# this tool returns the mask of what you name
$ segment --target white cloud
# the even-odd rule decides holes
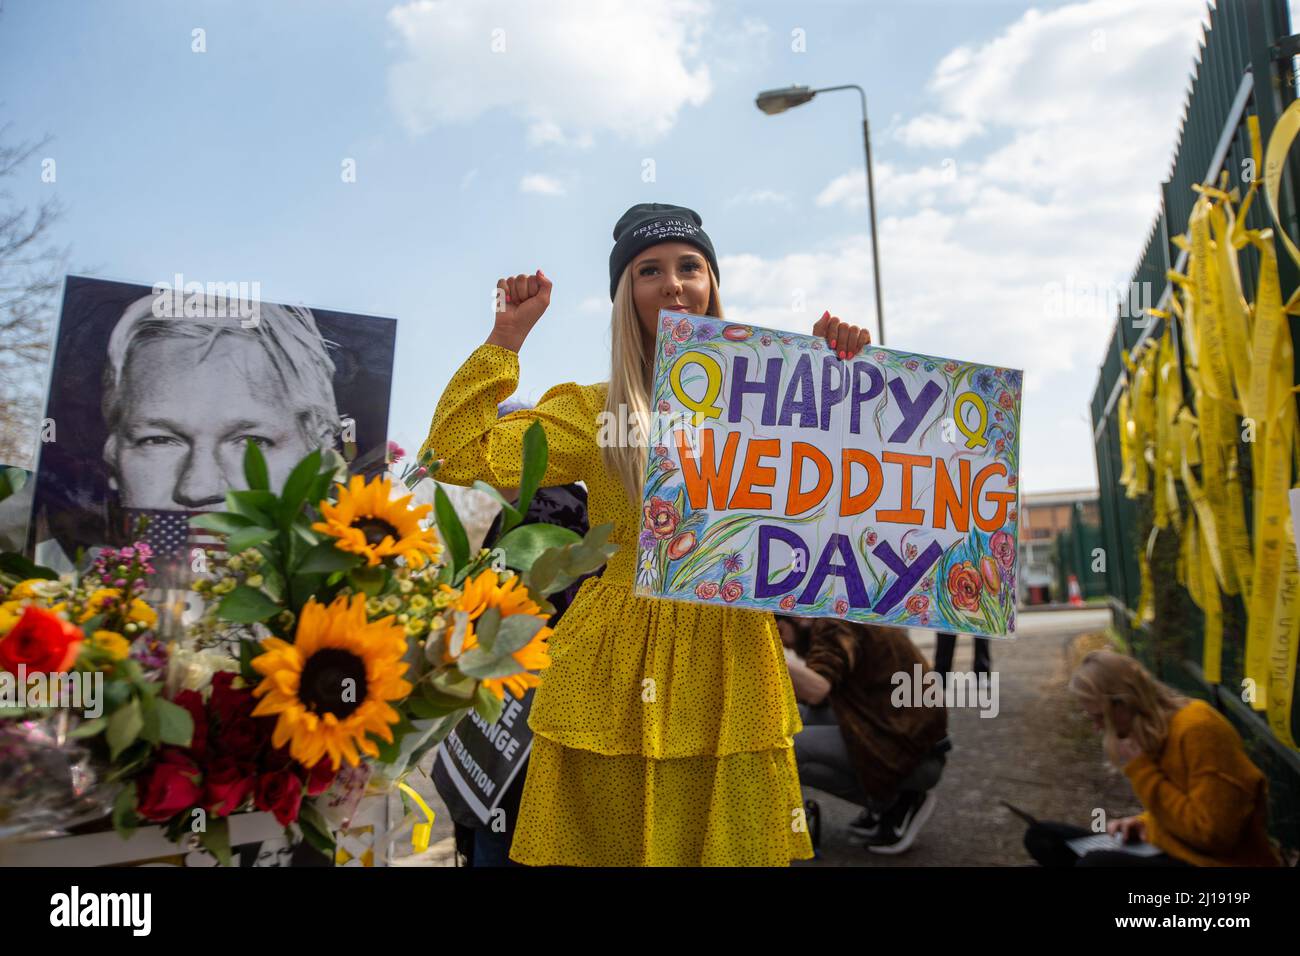
[[[530,145],[592,146],[595,134],[608,133],[643,144],[669,131],[684,107],[701,105],[711,94],[710,72],[700,60],[702,38],[707,37],[713,10],[710,0],[639,0],[635,3],[593,5],[572,0],[511,0],[490,4],[459,0],[411,0],[392,9],[387,18],[397,34],[402,58],[390,68],[389,85],[393,105],[408,128],[416,134],[444,124],[463,123],[489,111],[504,110],[527,124]],[[734,43],[763,39],[761,25],[747,20]]]
[[[545,195],[561,196],[567,193],[564,185],[556,178],[542,174],[527,174],[521,178],[519,188],[521,192]]]
[[[789,194],[769,189],[752,189],[733,196],[726,201],[727,206],[741,204],[751,205],[770,204],[789,205],[791,201]]]
[[[957,47],[936,64],[930,84],[932,104],[893,139],[943,149],[945,135],[955,148],[950,160],[909,167],[888,150],[875,160],[887,341],[891,346],[1026,369],[1026,398],[1022,450],[1026,488],[1078,487],[1096,482],[1091,438],[1082,420],[1068,433],[1058,423],[1085,415],[1115,316],[1103,303],[1130,276],[1157,208],[1160,182],[1167,172],[1204,10],[1201,0],[1093,0],[1042,12],[1028,11],[985,45]],[[745,256],[722,263],[729,282],[728,306],[781,326],[809,328],[825,307],[860,325],[874,313],[863,172],[859,166],[832,179],[815,199],[819,206],[843,207],[856,234],[817,250],[768,262]],[[810,305],[796,327],[787,311],[759,303],[787,303],[795,289],[803,289]],[[1086,293],[1060,308],[1062,287]],[[750,298],[750,281],[767,297]]]
[[[927,148],[952,148],[983,132],[983,124],[973,117],[956,117],[933,114],[922,114],[912,119],[894,131],[895,138],[909,146]]]

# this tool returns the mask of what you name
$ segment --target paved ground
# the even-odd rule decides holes
[[[1094,806],[1113,814],[1130,814],[1140,809],[1123,776],[1104,767],[1099,741],[1084,717],[1076,712],[1064,692],[1070,643],[1081,634],[1102,631],[1110,621],[1107,610],[1027,612],[1020,615],[1017,639],[993,643],[992,656],[999,683],[999,712],[995,718],[981,718],[977,709],[951,709],[948,722],[954,745],[938,788],[935,812],[910,852],[897,858],[874,855],[846,843],[846,827],[859,808],[808,787],[805,794],[819,802],[822,810],[822,841],[818,859],[798,864],[805,866],[899,866],[1021,865],[1030,862],[1022,847],[1023,823],[998,802],[1003,798],[1039,817],[1087,824]],[[427,778],[416,772],[410,782],[427,798],[437,815],[430,849],[422,855],[395,860],[398,865],[454,865],[450,820]],[[954,669],[970,668],[972,641],[959,637]],[[934,632],[915,630],[911,636],[927,658],[933,659]],[[409,839],[404,834],[397,843],[396,854],[410,853]],[[395,800],[393,822],[401,816]]]

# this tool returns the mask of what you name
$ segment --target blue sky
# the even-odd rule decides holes
[[[698,210],[720,256],[723,299],[730,318],[807,332],[824,307],[853,323],[874,321],[857,94],[835,92],[777,118],[760,114],[752,98],[766,87],[860,83],[869,92],[880,212],[887,341],[893,347],[1025,369],[1022,488],[1037,491],[1097,484],[1086,408],[1113,319],[1100,302],[1127,277],[1140,251],[1169,158],[1204,5],[1197,0],[1099,0],[1073,4],[986,2],[737,3],[718,0],[651,0],[603,5],[567,2],[188,2],[9,0],[0,16],[0,88],[11,139],[54,138],[12,190],[27,203],[55,192],[67,209],[56,238],[71,245],[74,270],[121,280],[259,281],[263,298],[396,317],[400,321],[389,435],[411,451],[421,444],[443,384],[491,329],[491,295],[498,277],[542,269],[556,282],[551,308],[522,351],[520,397],[534,399],[556,381],[600,382],[608,377],[608,256],[615,219],[633,202],[675,202]],[[1059,289],[1095,289],[1095,296],[1060,307]],[[40,159],[57,161],[57,181],[42,184]],[[355,160],[356,182],[340,175],[347,159]],[[192,51],[194,30],[202,30],[206,52]],[[791,310],[798,289],[806,295],[806,311]]]

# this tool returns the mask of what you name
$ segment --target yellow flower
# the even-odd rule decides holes
[[[94,590],[87,600],[83,611],[79,618],[77,623],[84,623],[92,617],[106,610],[106,605],[120,600],[122,592],[115,588],[102,588]]]
[[[391,482],[389,478],[376,479],[367,484],[361,476],[353,476],[348,486],[341,488],[337,504],[322,500],[318,507],[325,521],[313,523],[313,529],[336,538],[335,545],[340,550],[364,556],[369,566],[377,566],[384,557],[404,556],[409,564],[419,568],[428,560],[436,562],[443,552],[435,529],[420,529],[420,521],[431,509],[430,504],[408,509],[411,494],[395,500],[390,498]]]
[[[96,630],[93,634],[91,640],[92,645],[109,653],[114,660],[123,660],[129,655],[130,647],[130,642],[120,634],[112,631],[104,630]]]
[[[40,585],[49,583],[44,579],[36,578],[38,579],[27,579],[22,581],[16,585],[9,591],[8,599],[15,601],[36,598],[38,597],[37,588]]]
[[[261,642],[264,652],[250,663],[264,678],[252,692],[261,699],[252,715],[279,715],[271,740],[274,747],[289,745],[291,755],[308,768],[327,756],[336,770],[343,759],[355,767],[360,761],[358,750],[373,757],[379,754],[378,746],[366,736],[370,732],[390,742],[394,739],[391,728],[401,717],[388,701],[402,700],[412,692],[412,685],[400,676],[410,667],[402,659],[408,649],[403,629],[389,617],[368,623],[363,596],[339,596],[327,607],[312,599],[303,607],[293,644],[272,637]]]
[[[0,634],[7,633],[21,617],[25,609],[19,600],[8,600],[0,604]]]
[[[461,653],[477,645],[478,641],[473,626],[473,621],[480,617],[489,607],[497,608],[503,619],[514,614],[527,614],[545,621],[548,617],[531,598],[519,578],[513,574],[502,582],[493,569],[488,568],[465,584],[461,593],[450,608],[468,612],[469,620]],[[529,687],[539,686],[540,678],[532,672],[547,667],[551,662],[545,642],[552,633],[552,628],[543,625],[529,642],[511,655],[526,671],[502,678],[487,678],[481,682],[499,699],[503,699],[505,687],[509,689],[516,698],[522,698]],[[444,659],[449,662],[453,659],[448,652],[444,652]]]
[[[128,620],[143,625],[146,629],[151,629],[156,626],[158,618],[155,610],[140,598],[134,598],[128,610]]]

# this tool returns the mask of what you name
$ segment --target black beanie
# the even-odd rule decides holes
[[[686,207],[657,203],[642,203],[631,206],[620,218],[613,231],[615,243],[610,255],[610,294],[613,301],[620,276],[629,263],[643,250],[660,242],[679,241],[696,246],[704,255],[720,282],[720,272],[712,243],[702,228],[702,220],[698,213]]]

